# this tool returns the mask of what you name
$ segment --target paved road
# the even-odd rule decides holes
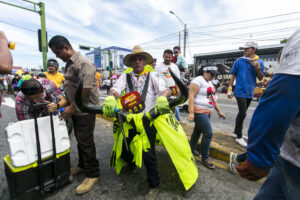
[[[195,200],[202,199],[223,199],[242,200],[252,199],[257,192],[260,184],[256,182],[250,182],[230,173],[226,170],[222,169],[209,170],[198,163],[199,178],[195,185],[189,191],[185,191],[177,173],[167,153],[163,147],[157,147],[158,166],[161,179],[161,185],[158,199],[191,199]],[[109,168],[110,153],[112,148],[113,143],[112,128],[111,123],[102,119],[97,119],[95,134],[95,139],[97,150],[97,156],[99,159],[101,171],[101,180],[91,192],[83,196],[79,196],[75,195],[75,189],[79,183],[84,179],[83,175],[76,176],[71,184],[51,195],[48,199],[62,200],[71,199],[73,200],[80,199],[143,199],[145,193],[149,190],[146,181],[145,168],[143,167],[129,174],[125,174],[117,175],[114,169]],[[1,109],[4,118],[0,120],[0,157],[3,158],[7,153],[7,146],[5,141],[4,130],[8,123],[17,121],[14,108],[9,106],[7,99]],[[9,196],[4,170],[3,162],[0,162],[0,199],[7,200]],[[75,166],[78,160],[75,137],[71,135],[71,165]]]

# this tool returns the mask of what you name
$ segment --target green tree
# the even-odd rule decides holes
[[[288,40],[288,38],[286,38],[282,40],[281,39],[280,44],[283,44],[287,42]]]

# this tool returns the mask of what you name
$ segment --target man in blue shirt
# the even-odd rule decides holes
[[[236,118],[235,128],[233,136],[236,137],[236,142],[245,148],[247,145],[242,136],[243,123],[246,116],[246,112],[254,96],[254,91],[256,84],[256,76],[260,80],[262,80],[265,73],[265,71],[263,63],[255,53],[258,47],[257,43],[253,41],[247,41],[244,47],[240,47],[240,50],[244,50],[244,56],[240,58],[235,61],[232,68],[230,72],[231,76],[229,86],[229,90],[230,92],[232,87],[235,79],[236,79],[236,82],[234,90],[234,95],[237,101],[239,111]],[[232,96],[229,92],[229,98],[232,98]]]
[[[247,161],[241,166],[236,168],[241,176],[250,180],[255,181],[266,176],[271,168],[267,179],[263,184],[260,190],[254,199],[256,200],[291,199],[299,199],[300,195],[300,91],[299,87],[300,83],[300,29],[298,29],[289,39],[283,50],[280,60],[280,65],[273,78],[266,89],[253,115],[248,133]]]

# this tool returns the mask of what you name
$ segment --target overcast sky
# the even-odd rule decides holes
[[[300,26],[300,0],[253,0],[249,1],[241,0],[153,0],[144,1],[138,0],[114,1],[94,0],[45,0],[46,18],[46,27],[49,39],[55,35],[63,35],[69,39],[74,49],[78,50],[78,44],[96,47],[100,46],[104,48],[112,45],[131,49],[134,45],[139,44],[161,62],[164,49],[171,48],[179,43],[179,34],[181,30],[181,44],[183,48],[183,24],[173,15],[168,12],[172,10],[187,25],[188,35],[186,57],[188,63],[194,63],[192,58],[194,54],[236,49],[248,40],[256,40],[260,46],[278,44],[280,40],[289,36]],[[15,66],[31,67],[36,68],[42,65],[42,55],[38,50],[37,31],[40,27],[40,18],[38,14],[0,3],[0,30],[4,31],[8,39],[16,42],[16,49],[12,52]],[[17,0],[3,0],[8,2],[27,7],[32,9],[32,4]],[[49,48],[48,57],[55,57]],[[80,51],[85,55],[86,51]]]

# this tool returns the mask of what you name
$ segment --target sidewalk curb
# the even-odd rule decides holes
[[[230,162],[230,157],[231,151],[230,151],[224,147],[215,142],[211,142],[210,148],[209,150],[210,154],[209,154],[212,158],[220,160],[225,162],[229,164]],[[187,136],[187,137],[190,142],[190,136]],[[198,141],[198,145],[202,144],[200,143],[202,142]]]
[[[223,161],[229,164],[230,162],[230,155],[231,151],[230,151],[224,147],[215,142],[211,142],[210,149],[210,157]],[[100,114],[97,114],[96,116],[107,120],[112,122],[114,121],[113,118],[106,117]],[[190,136],[187,136],[188,140],[190,140]],[[200,145],[200,141],[198,141],[198,145]]]

